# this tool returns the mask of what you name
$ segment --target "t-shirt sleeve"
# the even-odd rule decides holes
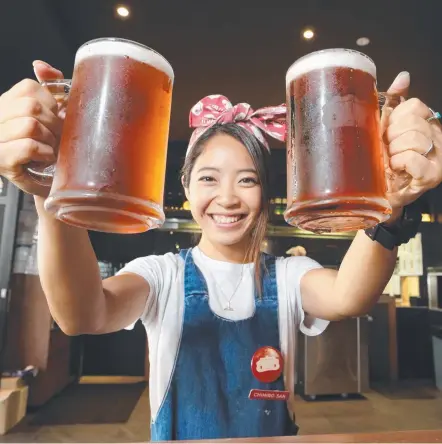
[[[309,271],[322,268],[322,267],[319,263],[312,259],[304,256],[299,256],[295,257],[286,258],[286,282],[290,303],[292,306],[292,313],[295,313],[297,323],[301,331],[308,336],[315,336],[320,334],[326,329],[329,324],[329,321],[314,317],[307,314],[304,310],[302,305],[301,284],[302,277]]]
[[[162,256],[154,256],[154,255],[138,258],[126,264],[117,274],[118,275],[125,273],[132,273],[144,278],[149,285],[150,291],[143,311],[139,319],[145,324],[151,321],[158,316],[160,299],[164,288],[173,278],[176,272],[178,256],[170,253]],[[133,323],[125,328],[129,330],[134,328],[135,323]]]

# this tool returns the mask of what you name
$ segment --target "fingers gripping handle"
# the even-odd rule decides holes
[[[71,86],[71,80],[65,79],[56,79],[58,80],[47,81],[40,83],[44,86],[52,93],[57,102],[59,115],[64,116],[66,106]],[[27,165],[26,169],[30,177],[36,182],[45,186],[51,186],[55,169],[55,164],[51,164],[36,162],[32,162]]]

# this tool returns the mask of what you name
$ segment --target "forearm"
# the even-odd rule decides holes
[[[343,260],[335,279],[332,292],[333,298],[338,308],[338,312],[342,317],[355,316],[367,313],[380,296],[385,288],[394,270],[397,256],[397,247],[392,251],[388,250],[375,241],[372,241],[362,230],[356,236]]]
[[[86,230],[70,226],[55,219],[44,210],[42,198],[36,197],[35,199],[39,220],[38,251],[38,266],[41,283],[54,319],[67,334],[75,334],[89,332],[101,328],[105,314],[105,299],[97,260]]]
[[[391,277],[395,267],[397,255],[397,248],[390,251],[377,242],[372,240],[362,231],[358,232],[342,262],[333,287],[333,293],[340,306],[343,316],[352,316],[366,313],[377,301]],[[402,209],[397,209],[392,215],[386,225],[392,225],[402,216]]]

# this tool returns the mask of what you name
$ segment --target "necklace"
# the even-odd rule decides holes
[[[232,308],[231,303],[236,294],[241,283],[243,278],[244,268],[244,264],[242,264],[241,270],[241,274],[236,286],[230,298],[227,298],[220,285],[219,286],[213,274],[207,267],[206,270],[212,279],[219,290],[223,297],[227,302],[227,305],[222,309],[225,311],[234,311],[233,306]]]

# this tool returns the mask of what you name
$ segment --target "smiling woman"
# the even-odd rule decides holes
[[[182,176],[182,180],[191,211],[202,230],[201,241],[193,248],[158,256],[150,255],[138,258],[126,265],[116,276],[102,280],[87,230],[66,225],[44,209],[44,192],[35,189],[23,173],[24,164],[38,160],[22,141],[27,139],[49,156],[56,152],[55,137],[41,139],[42,135],[56,134],[62,122],[55,100],[45,87],[36,82],[28,81],[18,84],[0,97],[0,173],[25,191],[37,193],[35,200],[39,217],[38,262],[41,283],[53,317],[62,330],[70,334],[104,334],[130,327],[141,318],[149,340],[151,439],[157,441],[280,436],[296,435],[298,428],[294,421],[294,405],[296,338],[299,331],[307,335],[317,335],[323,332],[329,321],[365,314],[378,299],[394,269],[397,253],[361,232],[356,235],[338,271],[324,268],[307,256],[275,257],[260,252],[268,214],[268,180],[269,150],[265,136],[284,141],[286,110],[284,106],[263,108],[255,111],[246,103],[232,105],[225,96],[215,95],[203,98],[191,110],[190,123],[194,131],[190,140]],[[399,171],[405,170],[415,177],[411,191],[398,189],[388,197],[397,210],[385,229],[401,233],[401,208],[415,199],[414,189],[422,192],[439,183],[442,176],[441,127],[435,115],[417,99],[401,103],[390,115],[388,129],[390,164]],[[40,62],[35,67],[39,79],[50,79],[62,75],[58,70]],[[408,86],[410,76],[402,74],[391,86],[402,91]],[[418,128],[422,135],[419,149],[411,150],[415,141],[410,139],[411,128]],[[36,123],[31,126],[23,124],[23,119]]]
[[[218,124],[208,129],[196,142],[188,154],[182,172],[182,180],[187,198],[191,204],[192,215],[202,229],[201,248],[214,259],[234,261],[239,263],[255,262],[256,284],[260,288],[260,269],[259,264],[261,243],[264,238],[267,226],[269,202],[268,179],[268,163],[269,152],[251,133],[234,123],[224,125]],[[222,197],[217,198],[221,191]]]
[[[161,368],[151,376],[151,384],[152,439],[157,440],[252,436],[293,435],[298,431],[292,417],[292,406],[288,410],[286,402],[274,403],[273,391],[278,392],[281,400],[286,401],[293,396],[293,391],[285,387],[294,387],[294,339],[298,325],[308,334],[318,334],[327,326],[327,321],[306,317],[302,311],[299,288],[302,275],[319,266],[314,260],[291,261],[262,254],[260,248],[266,232],[269,208],[269,149],[263,134],[283,140],[285,132],[285,108],[281,106],[254,111],[245,103],[234,106],[223,96],[213,95],[203,99],[192,108],[190,121],[195,130],[191,138],[182,172],[182,181],[193,218],[201,228],[202,236],[197,246],[180,254],[136,259],[120,273],[141,275],[148,281],[151,290],[142,320],[153,327],[153,342],[158,338],[158,347],[151,347],[151,362],[162,362]],[[268,363],[267,354],[270,349],[287,359],[287,365],[280,364],[278,376],[269,379],[267,373],[275,368],[262,366],[257,373],[249,364],[259,348],[264,362]],[[146,321],[154,311],[167,323]],[[161,270],[162,276],[149,272],[154,269]],[[197,415],[188,411],[189,401]],[[180,412],[180,420],[175,421],[176,411]],[[263,416],[263,409],[273,414]],[[228,412],[220,416],[217,412]]]

